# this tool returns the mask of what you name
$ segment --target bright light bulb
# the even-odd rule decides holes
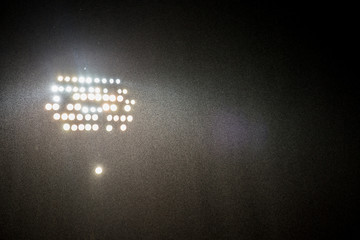
[[[95,93],[100,93],[101,91],[99,87],[97,87],[93,90],[95,90]]]
[[[53,110],[57,111],[58,109],[59,111],[60,105],[56,103],[52,105]]]
[[[45,106],[46,111],[47,110],[51,110],[53,107],[54,106],[49,103],[48,102]],[[55,105],[55,104],[54,103],[54,105]],[[54,110],[55,110],[55,109],[54,108]]]
[[[108,125],[107,124],[106,129],[108,132],[112,131],[113,128],[112,125]]]
[[[127,94],[128,92],[128,90],[127,89],[123,89],[123,94]]]
[[[61,116],[62,121],[63,120],[67,120],[68,118],[68,114],[67,113],[63,113]]]
[[[103,100],[105,101],[109,101],[109,96],[106,94],[103,95]]]
[[[95,107],[91,107],[90,110],[90,112],[94,113],[95,111],[96,113],[96,108]]]
[[[116,115],[113,117],[113,119],[115,122],[119,121],[119,117],[120,116]]]
[[[65,79],[66,82],[69,82],[70,81],[70,77],[68,76],[66,76]]]
[[[72,90],[73,89],[69,86],[67,86],[65,90],[67,91],[65,92],[71,92]]]
[[[112,102],[116,101],[116,96],[114,95],[110,95],[109,98],[110,101]]]
[[[110,107],[111,111],[116,111],[117,110],[117,106],[114,104],[113,103]]]
[[[54,120],[59,120],[60,118],[60,114],[59,113],[55,113],[53,116]]]
[[[85,93],[85,88],[84,87],[80,87],[79,92],[83,93],[84,91]]]
[[[126,121],[126,116],[124,115],[123,114],[120,118],[121,121],[124,122]]]
[[[79,79],[79,83],[84,83],[85,81],[84,77],[80,77]]]
[[[63,76],[58,76],[57,80],[59,81],[63,81]]]
[[[73,87],[73,92],[78,92],[79,88],[77,87]]]
[[[106,78],[103,78],[102,81],[103,85],[104,84],[107,82]]]
[[[95,173],[99,175],[100,174],[102,173],[102,168],[101,167],[97,167],[95,170]]]
[[[109,104],[103,104],[103,110],[105,111],[109,111],[110,107]]]
[[[95,95],[93,93],[89,93],[91,94],[88,94],[88,99],[91,101],[95,100]]]
[[[66,122],[63,126],[63,129],[66,131],[70,130],[70,125],[67,123]]]
[[[63,92],[64,91],[64,87],[62,86],[61,85],[58,89],[58,91]]]
[[[76,131],[78,128],[78,126],[74,124],[71,126],[71,130],[73,131]]]
[[[88,113],[89,110],[88,107],[83,107],[82,110],[83,113]]]
[[[86,79],[86,83],[90,84],[92,81],[93,80],[89,77]]]
[[[102,97],[101,94],[95,94],[95,100],[97,101],[101,101]]]
[[[51,89],[53,92],[57,92],[58,91],[58,87],[55,85],[51,87]]]
[[[96,131],[100,128],[99,127],[98,124],[93,124],[92,127],[93,130]]]
[[[127,127],[125,126],[127,125],[123,124],[120,126],[121,131],[125,131]]]
[[[91,125],[90,124],[86,124],[85,126],[85,130],[88,131],[92,130],[91,129]]]
[[[128,117],[127,115],[127,120],[128,122],[132,122],[133,120],[133,116],[129,115]]]
[[[87,100],[87,94],[83,93],[82,93],[80,97],[81,100],[83,101]]]
[[[77,103],[76,103],[74,107],[75,110],[77,111],[81,110],[81,104]]]
[[[116,79],[116,83],[119,84],[120,84],[120,79]]]
[[[82,119],[83,121],[83,115],[81,114],[77,114],[77,120],[81,121]]]
[[[118,103],[119,102],[122,102],[123,100],[123,96],[119,95],[117,98]]]
[[[73,99],[77,101],[78,100],[80,99],[80,94],[79,93],[75,93],[74,95],[73,93]]]
[[[107,117],[107,121],[112,121],[112,115],[108,115]]]
[[[103,91],[103,93],[108,93],[108,89],[106,88],[104,88]]]
[[[125,101],[126,104],[129,104],[130,102],[127,98]]]
[[[88,90],[91,94],[92,93],[94,92],[94,88],[93,87],[89,87]]]
[[[119,89],[117,90],[118,94],[121,94],[123,92],[121,91],[123,90]]]
[[[84,124],[79,124],[78,129],[81,131],[83,131],[85,127],[84,128]]]
[[[131,106],[129,105],[125,105],[124,109],[127,113],[128,112],[131,110]]]
[[[99,120],[98,119],[98,115],[97,114],[93,114],[92,116],[92,120],[95,121]]]
[[[68,110],[71,111],[75,108],[74,107],[73,104],[68,104],[67,107]]]
[[[92,120],[91,119],[91,115],[90,114],[86,114],[85,116],[85,120],[88,121]]]
[[[97,112],[101,113],[102,112],[102,108],[100,107],[98,107],[97,110]]]
[[[72,80],[73,82],[77,82],[78,78],[77,80],[77,77],[73,77]]]
[[[109,82],[111,84],[115,83],[114,82],[114,79],[110,79]]]
[[[99,83],[100,81],[100,79],[99,78],[95,78],[94,81],[95,83]]]
[[[135,105],[135,100],[131,100],[131,104],[134,105]]]
[[[75,120],[75,114],[71,113],[68,115],[69,120],[71,121]]]

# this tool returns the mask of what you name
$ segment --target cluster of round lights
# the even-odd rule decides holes
[[[123,88],[119,88],[115,85],[121,83],[120,79],[114,79],[82,77],[58,76],[58,84],[52,86],[51,89],[55,94],[52,98],[52,103],[47,103],[44,108],[49,111],[52,110],[56,112],[52,115],[54,120],[73,121],[99,121],[98,124],[82,123],[74,122],[77,124],[66,123],[62,124],[65,131],[95,131],[99,130],[104,122],[100,118],[104,118],[105,122],[122,122],[119,128],[121,131],[125,131],[128,127],[123,122],[132,122],[133,118],[132,115],[118,115],[118,112],[122,111],[129,112],[132,110],[132,105],[135,105],[135,100],[125,99],[124,95],[128,94],[128,90]],[[112,124],[105,124],[104,129],[109,132],[115,129]],[[106,87],[100,84],[109,84]],[[112,113],[105,115],[105,112]],[[76,101],[73,103],[70,101]],[[112,86],[111,84],[116,84]]]

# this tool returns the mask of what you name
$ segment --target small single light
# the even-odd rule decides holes
[[[65,79],[66,82],[69,82],[70,81],[70,77],[68,76],[66,76]]]
[[[108,89],[106,88],[104,88],[103,91],[103,93],[108,93]]]
[[[85,116],[85,120],[88,121],[92,120],[91,119],[91,115],[90,114],[86,114]]]
[[[99,120],[98,119],[98,115],[97,114],[93,114],[92,116],[92,120],[95,121]]]
[[[110,107],[111,111],[116,111],[117,110],[117,106],[114,104],[113,103]]]
[[[115,83],[114,82],[114,79],[110,79],[109,82],[111,84]]]
[[[88,131],[92,130],[91,129],[91,125],[90,124],[86,124],[85,126],[85,130]]]
[[[60,118],[60,114],[59,113],[55,113],[53,116],[54,120],[59,120]]]
[[[112,115],[108,115],[107,117],[107,121],[112,121]]]
[[[76,103],[74,107],[75,110],[77,111],[81,110],[81,104],[77,103]]]
[[[102,108],[100,107],[98,107],[97,110],[98,113],[101,113],[102,112]]]
[[[67,86],[65,90],[67,91],[65,92],[71,92],[72,90],[71,86]]]
[[[123,96],[119,95],[117,98],[118,103],[119,102],[122,102],[123,100]]]
[[[60,105],[56,103],[52,105],[53,110],[57,111],[58,109],[59,111]]]
[[[91,107],[90,110],[90,112],[95,113],[96,112],[96,108],[95,107]]]
[[[97,101],[101,101],[102,97],[101,94],[95,94],[95,100]]]
[[[110,107],[109,104],[105,104],[107,103],[103,104],[103,110],[105,111],[109,111]]]
[[[125,105],[124,109],[127,113],[128,112],[131,110],[131,106],[129,105]]]
[[[82,112],[84,113],[88,113],[89,110],[88,107],[82,107]]]
[[[102,81],[103,85],[104,84],[107,82],[106,78],[103,78]]]
[[[114,95],[110,95],[109,98],[110,101],[112,102],[116,101],[116,96]]]
[[[58,86],[55,85],[51,87],[51,89],[53,92],[57,92],[58,90]]]
[[[100,174],[102,173],[102,168],[101,167],[97,167],[95,170],[95,173],[99,175]]]
[[[126,121],[126,116],[124,115],[123,114],[120,118],[121,121],[124,122]]]
[[[136,101],[135,103],[135,100],[131,100],[131,104],[134,105],[135,105]]]
[[[106,129],[108,132],[112,131],[113,128],[112,125],[108,125],[107,124]]]
[[[75,82],[77,82],[78,78],[77,80],[77,77],[72,77],[72,81]]]
[[[90,84],[92,81],[93,80],[89,77],[86,79],[86,83]]]
[[[134,116],[131,115],[127,116],[127,120],[128,122],[132,122],[133,121],[133,117]]]
[[[105,94],[103,96],[103,100],[105,101],[109,101],[109,95]]]
[[[117,90],[118,94],[121,94],[123,92],[121,91],[123,90],[119,89]]]
[[[82,121],[83,119],[83,115],[81,114],[77,114],[77,120]]]
[[[84,124],[79,124],[78,128],[81,132],[82,131],[85,129]]]
[[[58,76],[57,80],[59,81],[63,81],[63,76]]]
[[[95,90],[95,93],[100,93],[100,91],[101,91],[99,87],[97,87],[93,90]]]
[[[128,90],[127,89],[123,89],[123,94],[127,94],[128,92]]]
[[[79,127],[75,124],[74,123],[71,127],[72,132],[73,131],[76,131],[78,128]]]
[[[116,115],[113,117],[113,119],[115,122],[119,121],[119,117],[120,116]]]
[[[120,79],[116,79],[116,84],[120,84]]]
[[[130,102],[127,98],[125,101],[126,104],[129,104]]]
[[[89,93],[91,94],[88,94],[88,99],[91,101],[95,100],[95,95],[93,93]]]
[[[85,81],[84,77],[80,77],[79,79],[79,83],[84,83]]]
[[[75,93],[74,95],[73,93],[73,99],[77,101],[78,100],[80,99],[80,94],[79,93]]]
[[[67,120],[68,118],[68,114],[67,113],[63,113],[61,116],[62,121],[63,120]]]
[[[99,78],[95,78],[94,81],[95,83],[99,83],[100,81],[100,79]]]
[[[82,93],[80,97],[81,100],[83,101],[87,100],[87,94],[83,93]]]
[[[100,128],[99,127],[98,124],[93,124],[92,127],[93,130],[96,131]]]
[[[85,88],[84,87],[80,87],[79,92],[83,93],[84,91],[85,93]]]
[[[125,131],[127,127],[125,126],[127,125],[123,124],[120,126],[121,131]]]
[[[79,88],[77,87],[73,87],[72,91],[74,92],[78,92]]]
[[[94,92],[94,88],[93,87],[89,87],[88,90],[91,94],[92,93]]]
[[[58,89],[59,92],[63,92],[65,90],[63,86],[60,86]]]
[[[71,111],[75,108],[74,107],[73,104],[68,104],[67,107],[68,110]]]
[[[49,103],[48,102],[45,106],[46,111],[47,110],[51,110],[53,107],[54,106]],[[54,103],[54,105],[55,105],[55,104]],[[54,108],[54,110],[55,110],[55,109]]]
[[[69,120],[73,121],[74,119],[75,121],[75,114],[71,113],[68,115]]]
[[[70,125],[67,123],[66,122],[63,126],[63,129],[66,131],[70,130]]]

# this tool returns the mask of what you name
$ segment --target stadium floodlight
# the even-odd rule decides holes
[[[49,102],[44,104],[45,110],[51,112],[50,118],[55,122],[60,122],[62,129],[67,132],[86,132],[103,131],[108,132],[125,131],[129,127],[124,123],[129,123],[133,121],[133,116],[127,112],[133,111],[135,100],[131,98],[128,90],[122,87],[124,83],[118,78],[103,78],[88,76],[76,76],[63,74],[65,75],[55,77],[55,83],[52,84],[49,89],[52,94],[49,98]]]
[[[101,167],[96,167],[95,172],[97,175],[101,174],[103,171]]]

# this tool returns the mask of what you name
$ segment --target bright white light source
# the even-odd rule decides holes
[[[109,111],[110,107],[109,104],[105,104],[107,103],[103,104],[103,110],[105,111]]]
[[[84,124],[79,124],[78,130],[79,129],[81,131],[83,131],[85,129]]]
[[[60,105],[56,103],[52,105],[53,110],[57,111],[58,109],[59,111]]]
[[[119,84],[120,84],[120,79],[116,79],[116,83]]]
[[[70,81],[70,77],[68,76],[66,76],[65,79],[66,82],[69,82]]]
[[[92,81],[93,80],[89,77],[86,79],[86,83],[90,84]]]
[[[61,85],[58,89],[59,92],[63,92],[64,91],[64,87],[62,86]]]
[[[127,98],[125,101],[126,104],[129,104],[130,102]]]
[[[90,112],[95,113],[96,112],[96,108],[95,107],[91,107],[90,110]]]
[[[95,95],[93,93],[89,93],[91,94],[88,94],[88,99],[91,101],[95,100]]]
[[[85,120],[88,121],[92,120],[91,119],[91,115],[90,114],[86,114],[85,116]]]
[[[125,126],[127,125],[123,124],[120,126],[121,131],[125,131],[127,127]]]
[[[97,114],[93,114],[92,116],[92,120],[95,121],[99,120],[98,119],[98,115]]]
[[[58,90],[58,86],[55,85],[51,87],[51,89],[53,92],[57,92]]]
[[[74,88],[73,86],[73,90],[72,88],[73,92],[78,92],[79,88],[75,86]]]
[[[103,93],[108,93],[108,89],[106,88],[104,88],[103,91]]]
[[[77,114],[77,120],[81,121],[82,119],[83,121],[83,115],[81,114]]]
[[[85,130],[88,131],[92,130],[91,129],[91,125],[90,124],[86,124],[85,126]]]
[[[120,118],[121,121],[124,122],[126,121],[126,116],[124,115],[123,114]]]
[[[67,123],[66,122],[63,126],[63,129],[66,131],[70,130],[70,125]]]
[[[116,96],[114,95],[110,95],[109,98],[110,101],[112,102],[116,101]]]
[[[72,131],[76,131],[78,129],[77,125],[73,124],[71,127],[71,129]]]
[[[74,107],[75,110],[78,111],[81,109],[81,104],[77,103],[76,103]]]
[[[99,175],[100,174],[101,174],[103,170],[102,169],[101,167],[97,167],[95,170],[95,173]]]
[[[84,101],[87,99],[87,94],[83,93],[82,93],[80,97],[81,100]]]
[[[135,105],[135,100],[131,100],[131,104],[134,105]]]
[[[127,89],[123,89],[123,94],[127,94],[128,92],[128,90]]]
[[[95,93],[100,93],[101,91],[99,87],[97,87],[93,90],[95,90]]]
[[[111,84],[115,83],[114,82],[114,79],[110,79],[109,82]]]
[[[67,113],[63,113],[61,116],[62,121],[63,120],[67,120],[68,118],[68,114]]]
[[[118,103],[119,102],[122,102],[123,100],[123,96],[119,95],[117,98]]]
[[[78,100],[80,99],[80,94],[79,93],[75,93],[74,95],[73,93],[73,99],[77,101]]]
[[[100,79],[99,78],[95,78],[94,81],[95,83],[99,83],[100,81]]]
[[[97,131],[99,128],[98,124],[93,124],[92,126],[92,130]]]
[[[116,91],[120,94],[123,92],[121,91],[123,90],[119,89]]]
[[[71,113],[68,115],[69,120],[71,121],[75,120],[75,114]]]
[[[48,102],[45,106],[46,111],[47,110],[50,110],[54,107],[49,103]]]
[[[77,82],[78,78],[77,80],[77,77],[73,77],[72,80],[73,82]]]
[[[73,89],[69,86],[67,86],[65,90],[67,91],[65,92],[71,92],[72,90]]]
[[[94,92],[94,88],[93,87],[89,87],[88,90],[91,94],[92,93]]]
[[[73,104],[68,104],[67,107],[68,110],[71,111],[75,108],[74,107]]]
[[[85,81],[84,77],[80,77],[79,79],[79,83],[84,83]]]
[[[63,76],[58,76],[57,80],[59,81],[63,81]]]
[[[88,107],[83,107],[82,110],[83,113],[88,113],[89,110]]]
[[[116,115],[113,117],[113,119],[115,122],[119,121],[119,117],[120,116]]]
[[[100,107],[98,107],[97,110],[97,112],[101,113],[102,112],[102,108]]]
[[[111,111],[116,111],[117,110],[117,106],[114,104],[113,103],[110,107]]]
[[[54,120],[59,120],[60,118],[60,114],[59,113],[55,113],[53,116]]]
[[[129,105],[125,105],[124,109],[127,113],[128,112],[131,110],[131,106]]]
[[[131,115],[127,116],[127,120],[128,122],[132,122],[133,121],[133,117],[134,116]]]
[[[112,125],[108,125],[107,124],[106,129],[108,132],[112,131],[113,128]]]
[[[106,94],[103,95],[103,100],[105,101],[109,101],[109,96]]]
[[[84,91],[85,93],[85,88],[84,87],[80,87],[79,92],[83,93]]]
[[[107,117],[107,121],[112,121],[112,115],[108,115]]]
[[[107,82],[106,78],[103,78],[102,81],[103,85],[104,84]]]

